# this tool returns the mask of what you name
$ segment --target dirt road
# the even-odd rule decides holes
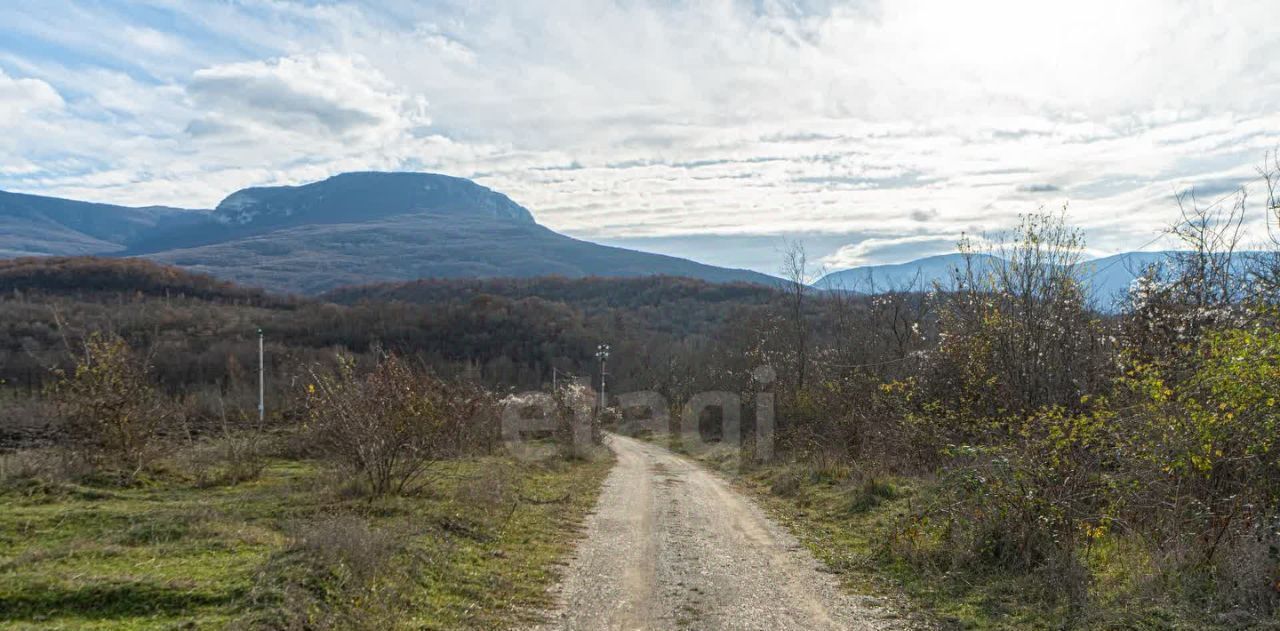
[[[822,572],[814,558],[754,504],[702,467],[661,447],[620,436],[607,437],[618,461],[606,482],[585,536],[568,568],[559,594],[560,606],[544,629],[585,630],[697,629],[702,630],[744,630],[893,629],[903,627],[885,611],[868,605],[869,600],[841,592],[832,576]]]

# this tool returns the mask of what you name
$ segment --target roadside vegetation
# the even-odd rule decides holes
[[[1032,213],[1013,231],[962,241],[965,260],[945,286],[900,288],[866,302],[846,295],[818,295],[796,284],[763,339],[737,350],[758,365],[790,366],[767,392],[777,400],[776,459],[765,463],[718,445],[675,444],[729,473],[775,511],[823,560],[852,584],[885,594],[903,593],[947,628],[1128,628],[1227,629],[1280,627],[1280,299],[1280,249],[1245,248],[1243,225],[1280,225],[1275,190],[1269,196],[1251,204],[1243,193],[1206,205],[1186,197],[1171,232],[1184,246],[1164,264],[1144,270],[1117,314],[1100,309],[1084,287],[1091,270],[1079,264],[1085,241],[1061,213]],[[760,391],[743,364],[737,385],[744,392]],[[802,278],[802,253],[791,252],[787,266]],[[823,317],[803,317],[796,303],[808,300]]]
[[[0,628],[485,629],[528,626],[549,606],[548,592],[611,463],[602,450],[578,450],[571,458],[554,449],[538,460],[508,456],[500,440],[497,397],[478,383],[438,378],[392,353],[380,351],[365,365],[347,354],[306,367],[285,407],[261,424],[255,410],[231,409],[215,428],[196,422],[199,411],[182,399],[166,395],[156,383],[149,356],[109,333],[96,330],[71,343],[70,369],[59,371],[41,400],[57,427],[43,446],[13,450],[0,456]]]

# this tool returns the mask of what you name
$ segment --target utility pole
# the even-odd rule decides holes
[[[553,365],[553,393],[558,392],[557,379],[557,368]]]
[[[597,351],[596,356],[600,363],[600,395],[599,408],[602,413],[605,408],[606,404],[606,387],[607,361],[610,351],[610,346],[607,344],[599,344]]]
[[[263,425],[265,417],[265,405],[264,392],[265,376],[264,353],[264,338],[262,329],[258,328],[259,354],[259,403],[258,407],[259,415],[259,423],[260,427]]]

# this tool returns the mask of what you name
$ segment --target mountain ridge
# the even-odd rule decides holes
[[[0,191],[0,258],[14,258],[22,256],[42,256],[115,253],[127,249],[127,244],[152,231],[165,230],[200,221],[208,211],[162,206],[131,207],[4,191]]]
[[[686,259],[591,243],[557,233],[537,223],[532,212],[501,193],[464,178],[428,173],[368,171],[345,173],[302,185],[249,187],[229,194],[211,211],[158,207],[136,208],[0,191],[0,257],[71,255],[139,256],[212,275],[218,278],[287,293],[318,293],[343,285],[428,278],[563,276],[682,276],[715,282],[749,282],[776,286],[781,280],[754,271],[713,266]]]
[[[506,219],[523,223],[535,223],[532,213],[503,194],[467,179],[432,173],[363,171],[342,173],[316,182],[290,186],[251,187],[232,192],[213,209],[213,218],[220,223],[237,224],[258,223],[287,224],[298,210],[307,218],[314,220],[318,212],[322,217],[343,216],[348,205],[364,205],[375,209],[376,217],[418,210],[438,209],[468,203],[468,210],[473,212],[477,209],[491,213],[495,219]]]
[[[952,278],[953,270],[964,264],[965,255],[957,253],[928,256],[901,263],[858,266],[828,273],[813,283],[814,288],[875,295],[890,291],[930,291],[937,283],[945,287]],[[1175,250],[1123,252],[1080,261],[1080,278],[1085,281],[1092,296],[1107,309],[1114,309],[1121,303],[1133,281],[1148,268],[1153,265],[1172,262],[1180,252]],[[993,254],[973,254],[975,271],[986,271],[997,259]],[[1260,254],[1256,251],[1242,251],[1234,253],[1242,262]]]

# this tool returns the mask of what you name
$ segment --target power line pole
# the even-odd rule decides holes
[[[259,423],[260,427],[263,425],[265,416],[265,402],[264,393],[265,375],[264,352],[264,337],[262,329],[258,328],[259,354],[259,403],[258,407],[259,415]]]
[[[553,393],[558,392],[557,379],[557,368],[553,365]]]
[[[607,362],[611,347],[607,344],[599,344],[597,351],[596,356],[600,363],[600,394],[599,409],[603,412],[606,405],[606,386]]]

